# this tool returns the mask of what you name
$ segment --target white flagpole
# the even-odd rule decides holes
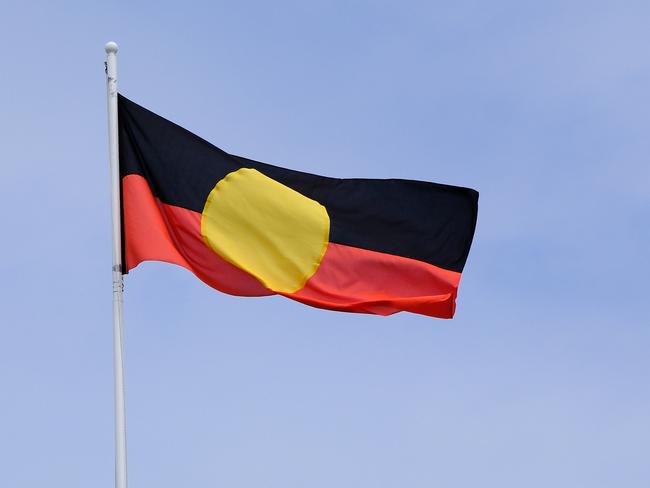
[[[123,351],[123,287],[121,241],[120,177],[119,170],[118,114],[117,101],[117,55],[118,47],[115,42],[108,42],[105,46],[106,56],[106,67],[108,114],[108,130],[109,156],[111,180],[112,224],[112,242],[113,264],[112,268],[113,284],[113,329],[114,363],[115,457],[115,488],[127,488],[126,441],[125,405],[124,388]]]

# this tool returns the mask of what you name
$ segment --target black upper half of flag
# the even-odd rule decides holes
[[[345,179],[325,177],[287,169],[229,154],[194,134],[119,95],[118,101],[120,168],[122,178],[133,173],[146,179],[152,192],[161,202],[201,213],[209,194],[216,184],[228,174],[241,168],[253,168],[325,206],[330,217],[330,242],[411,258],[461,273],[468,256],[476,225],[478,206],[478,192],[469,188],[419,181],[399,179]]]

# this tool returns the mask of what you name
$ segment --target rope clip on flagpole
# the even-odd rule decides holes
[[[115,488],[127,488],[126,439],[123,351],[123,285],[121,243],[120,173],[119,168],[119,157],[117,89],[117,57],[118,45],[114,42],[109,42],[105,45],[106,57],[105,67],[107,88],[108,125],[108,142],[111,182],[112,243],[113,261],[112,265],[113,301],[113,327],[115,419]]]

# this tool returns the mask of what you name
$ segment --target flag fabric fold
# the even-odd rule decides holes
[[[185,267],[210,286],[225,293],[242,296],[282,295],[307,305],[334,310],[385,315],[405,311],[443,318],[453,317],[458,286],[474,235],[478,205],[478,192],[467,188],[403,179],[342,179],[325,177],[282,168],[230,154],[120,95],[118,101],[123,243],[123,261],[126,273],[146,260],[164,261]]]

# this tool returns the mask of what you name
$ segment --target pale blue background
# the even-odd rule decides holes
[[[111,487],[113,473],[110,233],[103,45],[112,38],[120,44],[120,89],[128,96],[231,152],[305,171],[335,176],[407,177],[475,187],[481,192],[479,224],[459,295],[457,317],[451,322],[404,314],[387,318],[320,311],[281,298],[243,299],[219,294],[179,267],[146,263],[126,278],[127,398],[131,487],[309,488],[650,487],[650,314],[648,310],[650,226],[650,56],[650,4],[646,1],[488,1],[60,2],[3,1],[0,13],[1,246],[0,475],[2,487]]]

